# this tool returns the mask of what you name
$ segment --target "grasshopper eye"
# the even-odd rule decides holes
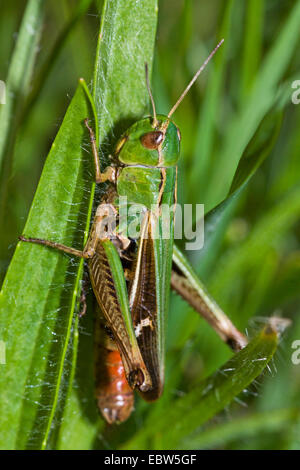
[[[148,149],[152,150],[157,149],[163,140],[164,137],[163,132],[159,131],[155,131],[144,134],[140,139],[143,146]]]

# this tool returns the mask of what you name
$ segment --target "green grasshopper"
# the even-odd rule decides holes
[[[110,401],[101,401],[100,408],[108,423],[124,421],[130,414],[134,404],[130,396],[135,388],[146,401],[156,400],[162,393],[164,381],[164,341],[166,317],[168,310],[170,287],[178,293],[209,322],[223,340],[235,350],[239,350],[246,345],[246,338],[234,326],[205,290],[185,257],[173,243],[174,233],[174,216],[168,219],[169,237],[162,236],[165,223],[161,209],[163,205],[170,207],[176,204],[177,180],[177,164],[180,152],[180,132],[171,117],[197,78],[221,44],[222,40],[199,69],[167,116],[157,114],[149,83],[148,73],[146,65],[146,81],[154,116],[143,118],[131,126],[118,141],[110,166],[101,172],[98,151],[93,131],[86,118],[85,124],[89,132],[94,160],[96,183],[110,182],[108,190],[97,208],[87,243],[82,251],[54,242],[40,239],[19,237],[23,241],[41,244],[61,250],[71,255],[88,259],[90,279],[96,299],[104,317],[104,323],[109,334],[108,349],[116,350],[122,360],[120,378],[125,372],[128,400],[122,399],[116,391]],[[142,218],[135,214],[131,220],[141,230],[138,238],[127,235],[127,227],[122,226],[120,199],[126,197],[129,209],[138,204],[142,209]],[[114,228],[107,228],[107,220],[113,214],[117,223]]]

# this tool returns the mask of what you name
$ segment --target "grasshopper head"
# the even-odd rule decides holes
[[[169,112],[167,116],[163,115],[157,115],[155,105],[150,86],[147,63],[145,64],[146,82],[149,95],[152,105],[153,113],[153,117],[148,117],[137,122],[131,126],[117,144],[116,151],[116,155],[121,163],[128,165],[136,165],[158,167],[170,167],[176,165],[179,157],[180,143],[181,138],[179,129],[170,119],[190,89],[215,53],[224,41],[224,39],[222,39],[201,66]]]
[[[180,132],[176,125],[166,115],[158,115],[154,118],[148,117],[138,121],[129,128],[117,144],[116,151],[119,161],[127,165],[141,165],[157,167],[168,167],[176,165],[179,157],[180,149]]]

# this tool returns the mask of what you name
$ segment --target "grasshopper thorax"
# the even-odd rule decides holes
[[[151,116],[138,121],[129,128],[118,142],[116,149],[116,155],[120,162],[126,165],[137,165],[155,167],[168,167],[176,165],[179,157],[180,149],[180,132],[177,126],[166,115],[157,115],[155,121]]]

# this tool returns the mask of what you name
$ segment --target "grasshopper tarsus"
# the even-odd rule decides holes
[[[27,242],[31,242],[32,240],[32,238],[27,238],[22,235],[21,235],[17,238],[21,241]]]
[[[95,135],[93,130],[91,126],[89,124],[89,118],[85,118],[84,121],[84,123],[89,132],[90,136],[90,141],[92,142],[96,141]]]
[[[247,340],[241,333],[241,337],[240,338],[232,337],[227,339],[226,344],[235,352],[237,352],[243,349],[247,344]]]

